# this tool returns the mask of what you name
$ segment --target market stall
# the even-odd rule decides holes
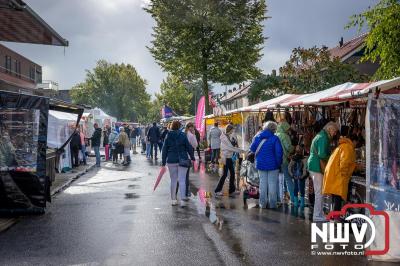
[[[55,163],[49,163],[48,158],[54,161],[55,155],[66,146],[70,139],[69,137],[66,142],[56,149],[47,148],[48,128],[48,121],[49,111],[76,113],[76,123],[78,122],[83,111],[82,108],[59,101],[43,97],[22,94],[10,92],[0,91],[0,167],[0,212],[43,212],[46,205],[46,201],[50,201],[50,197],[51,175],[55,172],[47,168]]]

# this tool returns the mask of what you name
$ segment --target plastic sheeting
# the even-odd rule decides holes
[[[47,130],[47,118],[49,107],[49,99],[41,97],[13,93],[0,91],[0,106],[1,144],[0,181],[0,210],[9,209],[30,208],[35,206],[40,207],[44,207],[48,198],[48,189],[46,179],[46,152]]]
[[[48,120],[48,135],[47,139],[48,147],[54,148],[58,149],[65,143],[74,132],[78,116],[77,114],[74,114],[57,111],[50,110]],[[72,168],[71,156],[70,147],[68,143],[65,147],[63,152],[60,157],[59,164],[57,167],[59,172],[63,171],[63,170]]]
[[[377,256],[371,257],[374,259],[396,261],[400,261],[400,161],[400,95],[389,95],[381,94],[377,100],[372,94],[369,98],[367,114],[366,118],[367,162],[367,201],[373,205],[376,210],[380,210],[387,211],[390,215],[390,246],[389,253],[383,256]],[[384,238],[384,227],[380,218],[374,217],[377,230],[377,236],[373,249],[382,249]]]

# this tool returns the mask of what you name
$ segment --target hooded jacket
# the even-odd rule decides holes
[[[330,157],[325,170],[323,182],[323,194],[332,194],[340,196],[343,200],[347,201],[348,187],[349,182],[352,174],[355,168],[355,163],[356,157],[354,145],[350,139],[343,137],[339,139],[339,145],[334,151]]]
[[[310,171],[323,174],[320,165],[320,160],[326,161],[329,159],[330,151],[330,142],[328,134],[325,130],[321,130],[314,138],[312,141],[310,149],[310,155],[308,159],[308,167],[309,171]]]
[[[290,154],[293,152],[294,148],[291,142],[290,136],[288,135],[287,131],[289,130],[290,126],[287,122],[284,121],[278,125],[277,130],[276,136],[279,138],[282,146],[283,152],[283,159],[282,163],[284,164],[288,164],[288,159]]]
[[[189,155],[191,160],[195,160],[193,147],[190,144],[185,134],[178,130],[172,130],[174,131],[169,131],[164,142],[162,150],[162,165],[165,166],[167,162],[170,164],[179,163],[179,159],[187,160]]]
[[[268,130],[264,130],[258,134],[251,145],[250,150],[255,153],[259,145],[263,139],[267,139],[264,143],[256,156],[256,167],[258,170],[265,171],[278,170],[281,166],[283,153],[282,146],[278,137]]]

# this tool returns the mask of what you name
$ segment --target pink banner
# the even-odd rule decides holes
[[[205,98],[206,97],[202,96],[199,101],[198,104],[197,111],[195,119],[195,124],[196,128],[200,133],[201,138],[204,138],[205,132],[204,115],[205,117]]]

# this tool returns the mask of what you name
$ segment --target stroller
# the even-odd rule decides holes
[[[257,169],[255,168],[255,164],[247,160],[244,160],[241,165],[240,174],[241,177],[243,178],[245,189],[243,192],[243,200],[244,206],[247,206],[247,199],[259,199],[259,177]]]

